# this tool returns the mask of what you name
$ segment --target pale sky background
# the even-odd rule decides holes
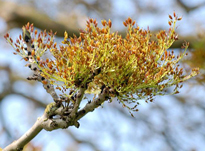
[[[87,138],[90,140],[97,141],[101,151],[114,151],[117,147],[117,151],[157,151],[162,149],[164,145],[160,136],[150,136],[149,142],[133,143],[141,140],[134,140],[125,137],[129,136],[142,135],[142,133],[151,131],[141,124],[137,125],[122,117],[119,113],[112,111],[110,104],[105,103],[103,108],[99,108],[93,112],[88,114],[84,118],[80,120],[81,127],[77,129],[74,127],[68,127],[80,138]],[[147,28],[148,25],[152,31],[160,26],[161,26],[168,30],[168,14],[172,14],[175,10],[179,16],[184,16],[178,28],[178,32],[182,35],[190,35],[188,34],[198,31],[192,27],[197,24],[198,24],[205,29],[205,8],[201,8],[201,9],[190,13],[188,18],[185,16],[185,12],[182,10],[174,8],[172,0],[153,0],[152,5],[156,5],[162,8],[162,14],[154,14],[146,13],[142,15],[134,14],[135,12],[133,7],[132,1],[128,0],[112,0],[115,5],[112,13],[125,19],[130,16],[137,19],[137,22],[140,27]],[[204,120],[204,113],[196,109],[191,107],[189,112],[185,115],[178,106],[178,102],[172,97],[168,96],[169,97],[157,97],[155,103],[142,103],[139,108],[139,112],[151,121],[159,125],[158,129],[163,129],[162,121],[159,120],[162,115],[155,111],[150,111],[151,106],[159,105],[163,107],[170,116],[169,122],[171,127],[177,125],[175,129],[178,134],[175,139],[183,139],[186,143],[184,147],[182,143],[184,151],[188,151],[192,147],[196,147],[197,151],[201,151],[205,150],[205,143],[201,135],[182,131],[183,127],[178,126],[178,122],[190,114],[190,117],[196,120]],[[33,117],[23,116],[32,108],[36,107],[25,99],[21,97],[13,95],[6,98],[2,101],[2,107],[0,110],[0,115],[3,111],[7,117],[7,125],[12,132],[12,134],[23,134],[34,122],[43,113],[43,109],[39,109],[30,115]],[[66,146],[75,146],[75,143],[67,136],[66,131],[61,129],[50,132],[42,131],[33,141],[34,144],[41,145],[46,144],[43,151],[49,151],[53,150],[58,151],[64,151]],[[15,56],[11,53],[13,52],[12,47],[8,45],[2,37],[0,37],[0,64],[5,66],[9,64],[16,73],[21,75],[26,78],[31,74],[28,68],[24,67],[25,62],[21,61],[19,56]],[[14,85],[15,89],[23,92],[27,92],[31,91],[35,94],[40,95],[37,97],[45,99],[45,101],[49,102],[51,98],[47,95],[39,82],[33,87],[29,86],[27,83],[19,82]],[[200,98],[204,98],[204,92],[205,88],[199,86],[190,90],[185,87],[181,91],[180,95],[184,95],[192,93]],[[96,125],[95,129],[90,129],[87,123],[90,125],[94,125],[103,120],[111,120],[110,125],[105,125],[111,127],[109,132],[98,129],[98,125]],[[114,131],[118,131],[119,139],[121,143],[117,146],[113,146],[113,139],[110,133]],[[117,31],[123,28],[122,21],[124,20],[117,19],[113,19],[113,25]],[[0,94],[4,83],[8,79],[6,73],[0,72],[1,81],[0,82]],[[5,21],[0,17],[0,34],[3,35],[7,27]],[[9,31],[14,40],[21,32],[21,29],[13,29]],[[195,5],[205,0],[184,0],[190,5]],[[6,136],[1,134],[0,143],[0,147],[5,147]],[[81,145],[79,151],[92,151],[90,147],[86,145]],[[47,0],[43,2],[55,3],[59,0],[53,0],[51,1]],[[55,5],[47,9],[48,12],[51,9],[55,9]],[[150,112],[151,116],[147,117],[144,113]],[[91,14],[90,17],[96,17],[96,14]],[[143,0],[143,3],[148,3],[148,0]],[[100,22],[100,17],[96,19]],[[53,14],[58,13],[54,10]],[[138,116],[137,112],[134,116]],[[41,0],[36,0],[40,3]],[[0,130],[1,128],[1,122],[0,124]]]

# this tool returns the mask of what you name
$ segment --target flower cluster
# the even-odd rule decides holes
[[[15,54],[20,54],[27,62],[29,59],[28,54],[30,54],[34,63],[35,63],[42,72],[41,75],[51,83],[57,85],[57,89],[61,90],[65,94],[67,89],[77,89],[83,86],[86,86],[87,90],[86,92],[93,93],[100,93],[102,87],[109,87],[109,97],[117,97],[120,102],[129,109],[136,110],[137,105],[136,100],[143,99],[147,101],[153,101],[153,97],[156,95],[165,95],[167,87],[175,86],[171,94],[178,93],[178,89],[182,87],[182,82],[198,74],[198,69],[193,69],[189,75],[183,75],[183,68],[180,69],[179,62],[185,54],[189,44],[185,43],[182,47],[186,50],[177,56],[175,55],[173,50],[168,50],[173,43],[179,38],[175,31],[176,22],[182,19],[174,13],[173,16],[169,15],[169,28],[168,32],[163,30],[154,35],[151,34],[149,29],[141,29],[130,17],[122,23],[127,29],[127,33],[124,38],[116,32],[111,32],[111,28],[112,24],[110,20],[108,21],[102,20],[101,22],[103,27],[99,28],[96,20],[92,19],[87,20],[86,30],[80,30],[80,36],[68,37],[67,31],[64,34],[64,39],[59,47],[54,41],[54,34],[51,32],[47,33],[45,31],[38,34],[36,30],[34,31],[33,25],[27,24],[23,29],[27,31],[31,37],[31,42],[33,50],[27,51],[23,46],[26,40],[21,37],[21,34],[15,43],[9,36],[9,34],[5,35],[5,37],[9,43],[13,46],[16,51]],[[42,55],[44,54],[47,49],[52,54],[52,58],[43,59]],[[130,107],[129,103],[135,103],[134,107]]]

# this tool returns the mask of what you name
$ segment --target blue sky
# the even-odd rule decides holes
[[[138,143],[140,142],[135,135],[142,136],[143,134],[151,131],[142,123],[132,122],[110,107],[113,104],[105,104],[103,108],[99,108],[94,112],[90,113],[80,121],[81,127],[77,129],[73,127],[69,128],[73,133],[80,137],[89,139],[96,141],[101,150],[117,150],[121,151],[126,150],[132,151],[143,150],[149,151],[160,150],[167,148],[159,135],[153,136],[153,138],[148,138],[148,142]],[[160,8],[161,12],[160,14],[154,14],[147,12],[143,12],[143,15],[135,14],[132,1],[130,0],[125,1],[121,0],[113,0],[114,6],[112,13],[119,17],[115,20],[113,17],[113,26],[120,30],[123,26],[121,21],[129,16],[137,20],[138,26],[145,28],[148,26],[153,30],[160,26],[168,30],[168,15],[175,11],[184,18],[180,23],[178,30],[182,35],[190,34],[198,30],[196,27],[201,27],[205,29],[205,8],[202,8],[196,11],[189,13],[188,16],[178,7],[176,7],[174,1],[166,0],[162,1],[158,0],[153,1],[152,5],[155,5]],[[177,125],[174,131],[178,133],[180,137],[175,139],[183,139],[186,143],[184,148],[188,149],[194,146],[199,150],[203,150],[205,146],[203,140],[199,134],[191,133],[183,131],[183,126],[179,124],[181,119],[185,118],[184,113],[175,99],[171,97],[158,97],[154,103],[142,103],[139,113],[136,114],[136,118],[145,117],[152,123],[158,125],[159,130],[163,128],[163,126],[160,120],[163,119],[163,115],[152,108],[159,105],[163,107],[169,117],[168,121],[171,127]],[[35,110],[35,105],[29,102],[24,98],[14,95],[12,95],[4,99],[1,104],[3,108],[1,110],[8,118],[7,125],[13,134],[23,134],[43,112],[43,109]],[[66,130],[55,130],[57,131],[49,132],[43,131],[34,139],[33,143],[39,145],[46,143],[44,151],[56,150],[55,151],[65,150],[65,147],[69,146],[75,149],[76,145],[74,141],[66,135]],[[12,55],[12,48],[7,44],[3,38],[0,38],[0,64],[3,65],[9,64],[16,73],[26,78],[31,73],[28,69],[24,67],[25,63],[26,62],[20,61],[21,57]],[[31,95],[37,94],[47,102],[49,102],[51,98],[46,93],[40,84],[36,84],[32,87],[23,82],[19,82],[14,85],[14,88],[17,89],[25,87],[24,92],[32,91]],[[182,95],[193,93],[199,97],[204,97],[204,87],[199,87],[188,90],[188,86],[181,90]],[[188,116],[191,118],[200,120],[204,113],[191,106],[190,111],[193,114]],[[6,29],[6,22],[0,17],[0,34],[3,35]],[[6,73],[1,72],[0,91],[1,92],[4,82],[8,79],[5,74]],[[9,31],[12,37],[16,37],[21,33],[21,29],[13,29]],[[81,151],[91,151],[90,146],[81,145],[79,149]],[[108,127],[109,131],[105,129],[99,130],[97,126],[94,125],[97,124],[105,124],[105,127]],[[2,135],[0,143],[0,146],[5,146],[6,135]],[[120,143],[118,145],[114,139],[113,141],[114,136],[109,135],[114,131]],[[194,5],[193,3],[198,3],[201,1],[192,1],[186,0],[187,4]],[[143,0],[142,5],[150,2],[150,0]],[[29,113],[32,112],[29,116],[25,116],[25,113]],[[183,120],[188,123],[190,121],[185,119]],[[108,123],[107,124],[107,119],[112,122]],[[149,111],[151,115],[147,114]],[[1,129],[1,122],[0,124],[0,131]],[[89,129],[90,125],[92,129]]]

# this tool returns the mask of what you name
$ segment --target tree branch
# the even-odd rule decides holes
[[[93,110],[98,107],[105,101],[109,98],[109,94],[108,96],[109,91],[108,88],[105,88],[101,91],[103,92],[99,94],[97,98],[95,98],[92,102],[88,102],[85,106],[85,107],[81,109],[81,110],[77,112],[77,118],[76,116],[77,120],[78,120],[82,118],[84,116],[89,112],[95,111]]]
[[[23,150],[23,147],[29,142],[43,129],[48,130],[46,131],[51,131],[60,128],[67,128],[67,127],[72,125],[68,123],[67,122],[60,118],[54,118],[56,119],[50,118],[49,120],[47,112],[43,112],[45,113],[40,117],[37,120],[33,126],[24,134],[17,140],[12,143],[2,150],[5,151],[19,151]],[[62,109],[61,107],[58,109]],[[51,108],[50,108],[51,110],[53,109]],[[56,112],[55,110],[54,112]]]
[[[70,115],[71,118],[74,118],[77,112],[83,97],[84,96],[85,88],[80,88],[80,89],[75,99],[76,99],[75,102],[74,107]]]
[[[3,151],[19,151],[23,150],[23,147],[35,137],[43,128],[41,124],[44,119],[44,117],[39,117],[41,118],[38,118],[34,125],[24,134],[20,138],[9,145],[5,148],[4,147]]]
[[[65,111],[63,106],[57,106],[57,103],[54,102],[48,105],[43,115],[37,119],[37,120],[33,126],[21,137],[17,140],[12,143],[2,150],[5,151],[19,151],[23,150],[23,147],[30,141],[43,129],[50,131],[61,128],[64,129],[69,127],[70,126],[75,125],[77,128],[80,125],[76,126],[77,121],[89,112],[93,111],[94,109],[98,107],[107,99],[108,99],[108,95],[109,91],[108,88],[104,88],[97,98],[92,101],[87,103],[84,108],[79,111],[77,112],[76,108],[78,109],[79,105],[74,106],[74,107],[71,112],[70,116],[67,116],[67,118],[63,118],[61,117]],[[83,87],[78,94],[76,101],[79,98],[78,102],[79,104],[82,99],[84,94],[85,89]],[[73,114],[76,113],[78,114]],[[55,115],[60,115],[58,116]]]
[[[53,21],[48,15],[32,6],[26,5],[18,5],[17,3],[5,1],[0,1],[0,16],[7,22],[8,28],[9,29],[13,29],[11,28],[17,27],[21,28],[22,26],[28,22],[34,23],[36,25],[34,26],[43,30],[46,29],[50,30],[50,29],[54,31],[58,31],[57,35],[59,36],[63,36],[65,30],[66,31],[67,31],[69,35],[70,35],[74,34],[79,35],[78,28],[81,28],[78,26],[76,26],[76,19],[72,18],[70,15],[70,18],[67,14],[67,18],[63,20],[62,19],[58,21]]]

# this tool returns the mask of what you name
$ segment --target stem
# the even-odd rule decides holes
[[[84,95],[85,89],[86,88],[80,88],[80,90],[77,95],[76,101],[74,105],[74,107],[70,115],[70,117],[74,118],[75,117],[81,102]]]
[[[108,95],[108,90],[105,88],[102,93],[100,93],[98,97],[91,102],[85,105],[86,106],[79,111],[78,110],[79,105],[83,97],[85,89],[83,88],[81,88],[76,98],[76,103],[74,106],[73,110],[70,115],[71,118],[67,118],[69,119],[66,121],[60,118],[49,118],[49,115],[59,114],[62,115],[61,113],[63,112],[63,108],[59,108],[58,110],[53,110],[53,106],[49,107],[48,108],[41,117],[39,117],[33,126],[22,136],[17,140],[12,143],[3,149],[3,151],[22,151],[24,146],[29,142],[43,129],[50,131],[61,128],[63,129],[68,127],[74,125],[77,127],[79,127],[79,123],[76,121],[80,119],[89,112],[93,111],[93,110],[101,105],[107,98],[106,98]]]
[[[107,91],[109,90],[105,89],[104,89],[102,93],[99,94],[97,98],[96,98],[91,102],[86,104],[84,108],[83,108],[77,112],[77,117],[76,117],[78,121],[80,119],[88,113],[94,111],[94,109],[95,109],[101,105],[101,104],[107,100],[107,98],[106,98],[108,95]]]
[[[43,128],[41,125],[42,121],[46,118],[43,116],[39,118],[38,118],[34,125],[25,133],[17,140],[12,143],[3,149],[3,151],[19,151],[23,150],[23,147],[35,137]]]

